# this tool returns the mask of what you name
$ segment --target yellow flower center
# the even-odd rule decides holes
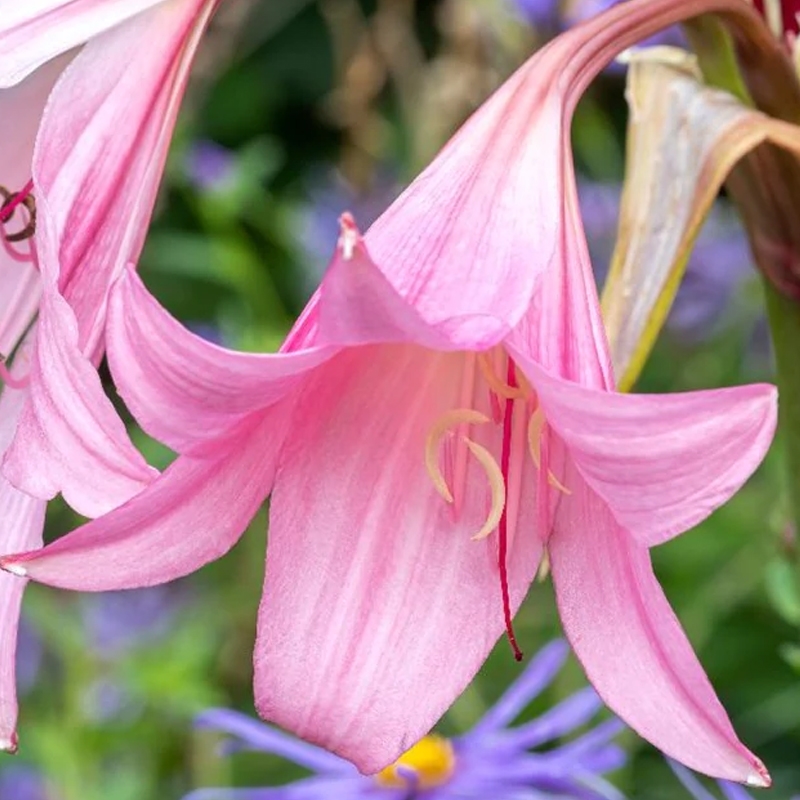
[[[436,735],[428,735],[403,754],[396,762],[375,775],[376,783],[384,787],[429,789],[442,785],[448,781],[453,773],[455,765],[455,755],[452,745],[448,740]]]

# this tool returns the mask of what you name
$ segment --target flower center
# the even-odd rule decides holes
[[[428,735],[403,754],[395,763],[378,773],[375,777],[376,782],[383,787],[421,789],[427,789],[441,786],[451,778],[455,767],[455,755],[452,745],[448,740],[436,735]]]
[[[487,475],[491,499],[485,522],[472,537],[475,541],[485,539],[496,530],[498,535],[498,563],[504,619],[508,639],[516,660],[521,660],[523,656],[517,644],[512,622],[507,563],[509,541],[513,539],[518,514],[521,485],[522,461],[526,448],[537,470],[542,470],[542,444],[546,421],[535,392],[523,375],[518,373],[514,361],[502,350],[498,349],[468,357],[468,391],[462,393],[464,401],[474,403],[475,368],[469,359],[476,359],[480,374],[488,390],[491,416],[472,408],[458,408],[446,412],[432,426],[425,443],[425,465],[434,486],[445,501],[456,509],[459,498],[463,498],[466,473],[463,463],[467,453],[472,454]],[[470,427],[492,423],[501,427],[500,462],[488,449],[470,438]],[[571,491],[547,468],[547,484],[567,495]],[[440,465],[442,449],[445,449],[444,472]],[[504,365],[506,374],[504,380],[497,374]],[[457,454],[452,454],[452,442],[456,442]],[[451,448],[448,459],[447,445]]]

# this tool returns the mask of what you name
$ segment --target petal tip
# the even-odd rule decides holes
[[[755,764],[755,771],[748,774],[745,780],[747,786],[755,788],[768,788],[771,786],[772,782],[771,776],[762,763],[760,761]]]
[[[0,560],[0,569],[19,577],[28,577],[28,569],[20,563],[14,561],[13,558],[5,558]]]
[[[0,751],[6,752],[7,754],[14,755],[18,752],[19,740],[16,732],[14,732],[7,738],[0,738]]]
[[[361,241],[361,235],[354,218],[350,212],[345,212],[339,217],[340,233],[338,243],[338,247],[344,260],[348,262],[352,260],[357,247]]]

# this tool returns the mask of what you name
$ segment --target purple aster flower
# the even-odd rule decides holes
[[[23,694],[33,688],[37,680],[41,666],[44,650],[41,637],[26,618],[21,616],[17,641],[16,660],[16,674],[18,690]],[[2,794],[0,794],[0,800],[2,800]]]
[[[212,192],[218,191],[226,187],[232,179],[235,167],[235,156],[232,151],[210,140],[202,140],[192,144],[187,152],[185,160],[185,170],[188,178],[199,190]]]
[[[617,719],[608,720],[564,741],[566,737],[591,721],[603,705],[592,689],[581,690],[535,719],[509,727],[532,700],[553,680],[568,654],[567,644],[557,640],[543,649],[511,687],[470,732],[449,740],[434,734],[427,736],[376,776],[361,775],[351,763],[316,746],[301,741],[270,726],[233,711],[220,709],[207,711],[197,720],[200,727],[218,730],[233,736],[233,749],[259,750],[288,759],[314,773],[309,777],[283,787],[239,789],[210,788],[193,791],[185,800],[380,800],[542,800],[555,797],[588,800],[622,799],[620,794],[603,778],[606,773],[623,766],[625,754],[611,739],[623,728]]]
[[[42,776],[32,768],[22,765],[11,765],[0,770],[0,798],[11,800],[57,800],[57,796]]]
[[[103,592],[85,596],[80,599],[87,636],[94,650],[104,659],[112,659],[122,654],[127,650],[140,644],[156,640],[169,632],[184,601],[184,591],[179,585],[150,587],[144,589]]]
[[[514,4],[521,17],[528,23],[538,29],[549,31],[562,27],[561,4],[558,0],[514,0]]]
[[[523,19],[535,28],[550,33],[556,33],[586,20],[616,5],[624,0],[513,0],[518,12]],[[685,41],[678,26],[673,26],[641,42],[639,46],[659,45],[683,45]],[[617,69],[617,62],[613,62],[610,68]]]

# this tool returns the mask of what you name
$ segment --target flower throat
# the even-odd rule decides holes
[[[515,532],[521,489],[523,452],[527,450],[537,470],[542,470],[542,439],[545,423],[544,413],[535,392],[523,375],[518,375],[513,359],[498,348],[485,353],[468,355],[468,390],[462,398],[470,404],[475,376],[475,362],[488,389],[491,417],[474,408],[462,407],[445,412],[433,425],[426,440],[425,451],[426,468],[435,488],[447,503],[458,513],[457,500],[454,494],[460,484],[463,493],[466,469],[466,454],[470,453],[485,472],[490,490],[491,502],[485,521],[472,539],[479,542],[497,531],[499,581],[506,634],[516,661],[523,659],[513,627],[508,572],[508,551]],[[469,437],[470,426],[489,424],[501,425],[500,463],[489,450]],[[454,441],[461,446],[454,457],[444,459],[445,471],[440,468],[440,445],[444,439],[446,447]],[[548,468],[546,484],[566,494],[571,493]],[[519,428],[520,414],[528,417],[524,435]],[[505,381],[498,376],[498,369],[505,359]],[[521,434],[526,442],[519,442]]]

